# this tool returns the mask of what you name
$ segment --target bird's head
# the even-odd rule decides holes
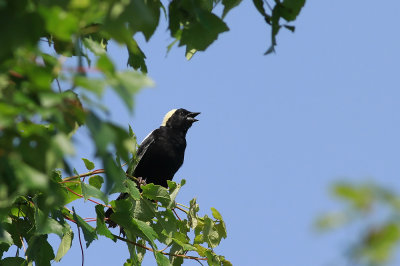
[[[186,133],[189,128],[191,127],[194,122],[198,121],[198,120],[194,118],[201,113],[199,112],[191,112],[185,109],[182,108],[178,109],[174,109],[168,112],[165,116],[162,123],[162,126],[169,127],[175,129],[180,130]]]

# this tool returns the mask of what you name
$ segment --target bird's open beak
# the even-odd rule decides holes
[[[200,114],[200,112],[190,112],[187,116],[187,120],[192,122],[192,123],[197,121],[199,120],[195,119],[196,116]]]

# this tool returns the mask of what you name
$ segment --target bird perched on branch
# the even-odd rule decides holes
[[[175,174],[184,162],[184,155],[186,147],[186,135],[188,130],[194,122],[198,121],[195,117],[201,113],[193,112],[181,108],[171,110],[166,114],[160,127],[151,132],[143,141],[140,145],[137,151],[137,164],[133,172],[133,177],[140,178],[147,184],[151,183],[167,187],[167,180],[172,180]],[[110,207],[105,213],[105,217],[109,218],[113,211]],[[129,195],[126,193],[121,193],[117,200],[126,198]],[[114,227],[117,225],[108,219],[109,226]]]

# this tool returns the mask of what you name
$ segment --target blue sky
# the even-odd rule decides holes
[[[297,21],[295,34],[283,30],[279,35],[276,55],[263,56],[270,42],[269,29],[250,1],[245,1],[226,17],[230,31],[223,34],[206,52],[196,54],[191,61],[186,61],[183,48],[174,48],[166,57],[166,47],[171,41],[164,21],[148,44],[141,44],[148,58],[149,75],[157,85],[137,94],[134,114],[129,114],[115,95],[109,94],[104,101],[111,111],[110,119],[123,126],[131,125],[140,140],[161,123],[164,114],[171,109],[182,107],[192,111],[200,111],[199,121],[189,131],[185,162],[173,180],[187,179],[187,183],[178,197],[178,202],[187,203],[195,196],[203,213],[211,213],[210,208],[214,207],[220,211],[227,224],[228,236],[215,251],[226,256],[235,265],[344,265],[341,259],[346,244],[356,236],[354,231],[340,232],[329,235],[317,235],[311,226],[317,215],[339,207],[329,196],[329,187],[334,181],[343,180],[365,181],[373,180],[390,187],[397,187],[400,149],[400,86],[399,81],[400,71],[400,38],[398,27],[399,1],[389,0],[382,2],[308,0]],[[85,265],[122,265],[129,255],[125,244],[102,238],[85,251]],[[72,248],[58,265],[80,265],[80,251],[76,235]],[[126,68],[126,52],[115,45],[109,50],[121,69]],[[91,158],[92,152],[81,138],[76,158]],[[75,205],[79,213],[93,213],[93,205],[89,203]],[[144,265],[154,265],[153,257],[148,255]],[[84,166],[80,159],[76,161],[78,171],[83,172]],[[199,265],[188,260],[186,265]]]

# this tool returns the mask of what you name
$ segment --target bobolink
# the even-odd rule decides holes
[[[188,130],[194,122],[198,121],[195,117],[201,113],[197,112],[191,112],[181,108],[171,110],[166,114],[160,127],[151,132],[143,141],[140,145],[137,151],[137,164],[133,172],[133,176],[140,178],[147,184],[151,183],[167,187],[167,180],[171,180],[175,174],[184,162],[184,156],[186,145],[186,135]],[[108,209],[104,215],[108,218],[113,213],[112,209]],[[126,193],[121,193],[117,199],[122,199],[128,196]],[[109,220],[108,222],[111,227],[115,227],[117,225]]]

